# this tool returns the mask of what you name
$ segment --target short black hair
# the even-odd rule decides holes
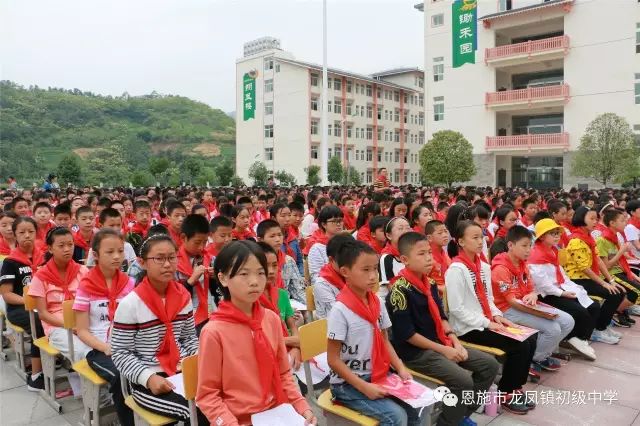
[[[389,223],[391,219],[387,216],[374,216],[369,222],[369,229],[371,233],[375,232],[379,229],[386,229],[387,224]]]
[[[81,214],[88,213],[92,213],[93,215],[93,211],[90,206],[86,206],[86,205],[78,208],[75,214],[76,218],[78,218]]]
[[[264,242],[259,242],[256,244],[258,244],[265,254],[265,257],[267,253],[275,254],[273,255],[277,256],[276,250],[268,244]]]
[[[324,231],[325,230],[324,226],[328,220],[336,218],[343,218],[344,215],[341,209],[337,206],[329,205],[330,206],[323,207],[318,216],[318,224],[320,228]]]
[[[289,208],[288,205],[287,205],[283,203],[275,203],[269,210],[270,215],[273,219],[277,215],[280,210],[287,208]]]
[[[428,222],[427,223],[425,227],[425,235],[429,235],[433,234],[438,226],[445,226],[444,222],[443,222],[439,220],[432,220]]]
[[[71,216],[71,206],[69,202],[63,202],[65,203],[61,203],[54,207],[54,217],[60,214],[66,214],[70,216]]]
[[[289,203],[288,207],[292,212],[295,211],[299,212],[304,214],[304,206],[298,202],[294,201],[290,203]]]
[[[184,234],[187,240],[192,238],[198,234],[209,235],[209,224],[206,218],[200,215],[195,214],[191,214],[186,216],[182,223],[181,228],[181,233]]]
[[[256,234],[258,238],[262,239],[268,231],[274,228],[276,228],[281,229],[281,228],[277,221],[276,221],[272,219],[268,219],[259,223],[256,230]]]
[[[36,203],[33,209],[33,213],[35,213],[38,209],[43,208],[45,208],[49,210],[49,212],[52,212],[53,209],[52,209],[51,205],[45,202],[39,202],[37,203]]]
[[[109,207],[108,207],[101,211],[101,212],[98,219],[100,224],[104,224],[108,217],[109,218],[121,218],[121,216],[119,212],[113,208]]]
[[[135,212],[140,209],[151,209],[151,206],[149,202],[145,200],[138,200],[134,202],[133,207],[133,211]]]
[[[528,198],[524,200],[522,204],[523,209],[526,209],[529,205],[534,204],[538,203],[537,202],[535,198]]]
[[[420,241],[428,241],[426,236],[420,233],[412,231],[405,234],[400,237],[398,241],[398,250],[401,255],[408,255],[412,248]]]
[[[327,257],[335,259],[337,256],[339,251],[344,247],[351,247],[350,244],[356,241],[351,235],[347,234],[337,234],[330,239],[327,244],[326,249]]]
[[[352,246],[350,250],[339,250],[335,259],[339,267],[343,267],[344,266],[350,268],[352,267],[360,256],[364,254],[371,254],[375,255],[377,254],[372,247],[361,241],[355,241]]]
[[[109,198],[105,197],[103,197],[98,200],[98,204],[96,205],[103,207],[111,207],[112,203],[112,202]]]
[[[614,208],[612,209],[608,209],[603,212],[603,222],[605,226],[609,226],[611,222],[615,221],[619,216],[623,215],[625,214],[621,211]]]
[[[506,237],[506,243],[510,242],[515,243],[521,240],[526,238],[530,240],[532,239],[532,235],[530,231],[525,227],[521,225],[516,225],[508,230]]]
[[[212,219],[211,220],[209,226],[209,230],[211,233],[215,233],[218,229],[218,228],[223,227],[233,228],[233,223],[228,217],[224,216],[218,216]]]
[[[542,219],[551,218],[550,214],[547,212],[549,211],[541,210],[535,213],[533,220],[533,223],[536,224]]]
[[[176,201],[178,200],[172,200],[171,202],[167,203],[166,208],[167,216],[169,216],[176,210],[180,209],[185,211],[186,214],[186,208],[183,203]]]
[[[640,209],[640,200],[632,200],[628,202],[627,201],[625,208],[626,212],[631,215],[634,212],[638,209]]]

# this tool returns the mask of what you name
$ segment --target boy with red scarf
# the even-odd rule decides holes
[[[392,342],[399,357],[410,368],[421,373],[444,381],[446,386],[462,401],[462,391],[486,392],[493,381],[499,369],[499,365],[494,357],[477,350],[464,348],[449,325],[436,284],[429,276],[433,265],[431,246],[426,236],[416,232],[410,232],[402,236],[398,243],[402,261],[406,267],[393,280],[392,289],[386,299],[387,310],[390,314],[393,328]],[[469,417],[479,405],[473,404],[458,404],[454,406],[443,406],[443,410],[438,420],[438,425],[474,425]]]
[[[176,244],[179,249],[183,242],[181,234],[182,232],[182,225],[184,220],[187,215],[187,209],[182,203],[175,201],[176,202],[171,202],[166,206],[167,218],[168,222],[167,226],[169,234]]]
[[[378,280],[378,256],[372,248],[360,241],[355,241],[352,249],[339,251],[337,258],[340,273],[345,279],[346,284],[338,294],[337,301],[329,314],[327,327],[328,337],[327,359],[332,371],[330,378],[331,390],[336,402],[382,422],[386,425],[405,425],[416,426],[421,423],[417,410],[402,401],[385,397],[387,393],[378,383],[382,381],[389,375],[391,365],[403,381],[413,378],[398,356],[388,339],[387,330],[391,325],[387,310],[382,307],[379,298],[372,291]]]
[[[319,273],[313,288],[315,307],[315,317],[319,319],[326,318],[334,305],[337,297],[345,284],[344,278],[340,274],[336,259],[339,252],[343,250],[353,250],[355,240],[349,235],[344,235],[340,234],[335,236],[328,242],[326,250],[329,262],[322,267]]]
[[[344,217],[344,230],[351,232],[354,232],[356,229],[356,223],[357,217],[355,213],[355,203],[352,198],[347,196],[348,197],[343,197],[342,202],[343,206],[341,207]]]
[[[76,263],[85,264],[90,249],[91,239],[93,237],[94,225],[95,220],[93,212],[89,206],[82,206],[76,211],[75,215],[76,223],[79,229],[73,235],[74,244],[73,259]]]
[[[151,227],[151,207],[148,201],[144,200],[137,200],[133,206],[133,210],[135,217],[135,221],[131,227],[126,239],[133,247],[136,253],[138,253],[143,240],[147,237],[148,232]]]
[[[52,213],[52,207],[48,203],[44,202],[39,202],[34,206],[33,213],[33,217],[36,222],[38,227],[36,235],[36,243],[41,250],[46,250],[46,244],[45,240],[48,232],[54,225],[51,221]]]
[[[440,292],[443,293],[445,284],[444,279],[444,275],[452,261],[447,252],[446,248],[450,238],[449,232],[443,222],[436,220],[432,220],[426,224],[425,231],[430,246],[433,259],[433,265],[428,275],[437,285]]]
[[[628,215],[629,215],[628,224],[626,225],[624,233],[627,241],[629,241],[632,246],[630,252],[635,261],[636,268],[638,268],[638,262],[640,262],[640,200],[632,200],[627,203],[625,208]]]
[[[536,351],[533,357],[533,362],[535,370],[557,371],[561,365],[557,359],[552,357],[559,344],[571,331],[575,324],[574,319],[566,312],[546,306],[546,311],[555,314],[555,318],[546,318],[529,313],[524,307],[528,305],[534,307],[538,304],[538,295],[529,279],[528,270],[525,263],[529,256],[531,249],[532,238],[529,230],[517,224],[508,231],[505,239],[508,251],[497,254],[492,260],[491,269],[491,278],[495,304],[503,313],[504,317],[513,322],[522,325],[538,330]]]
[[[194,318],[197,336],[208,320],[210,313],[215,310],[215,304],[213,294],[215,294],[214,280],[211,279],[213,261],[205,250],[209,233],[209,225],[203,216],[193,214],[186,217],[181,225],[181,239],[185,242],[179,247],[177,257],[178,264],[175,279],[183,285],[191,295],[194,311]]]

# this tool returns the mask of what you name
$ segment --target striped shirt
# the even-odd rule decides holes
[[[155,373],[162,372],[156,353],[165,334],[166,329],[163,323],[157,318],[140,298],[136,292],[132,290],[120,303],[116,311],[111,339],[112,359],[117,368],[128,380],[146,387],[149,377]],[[180,353],[180,358],[196,354],[198,350],[198,341],[195,330],[192,302],[188,302],[173,321],[173,331]]]

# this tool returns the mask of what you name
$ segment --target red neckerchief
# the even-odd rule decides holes
[[[0,255],[7,256],[11,253],[12,248],[1,235],[0,238]]]
[[[195,324],[198,325],[204,321],[206,321],[209,316],[208,307],[208,274],[205,269],[204,278],[204,286],[199,280],[192,286],[195,288],[198,299],[198,304],[194,316]],[[184,244],[178,251],[178,260],[177,271],[189,278],[193,273],[193,267],[191,257],[195,257],[188,254],[185,249]],[[208,264],[205,264],[203,259],[204,266],[208,268]]]
[[[244,229],[246,230],[240,231],[236,228],[235,227],[232,231],[231,236],[233,240],[238,240],[238,241],[250,239],[255,239],[255,235],[251,229],[249,228]]]
[[[205,248],[205,252],[207,256],[211,259],[213,259],[218,256],[219,251],[216,247],[215,244],[211,243],[212,244],[208,244]]]
[[[111,287],[107,286],[106,280],[100,268],[101,267],[95,266],[80,280],[79,289],[94,297],[108,299],[108,317],[109,321],[113,321],[118,303],[118,297],[123,297],[127,294],[122,294],[129,281],[129,276],[120,270],[116,270],[115,274],[112,278]]]
[[[638,218],[634,216],[633,216],[629,218],[628,224],[630,224],[640,231],[640,218]]]
[[[130,229],[131,234],[132,233],[141,235],[145,239],[151,227],[150,223],[145,226],[141,225],[140,223],[136,221]]]
[[[345,230],[354,230],[356,227],[356,222],[357,218],[350,212],[349,212],[347,208],[343,207],[341,209],[343,213],[344,227]]]
[[[89,243],[90,245],[90,242],[93,237],[93,232],[91,232],[91,235],[88,242],[82,237],[80,230],[77,230],[79,231],[73,233],[74,245],[81,248],[85,253],[85,255],[87,254],[90,248]]]
[[[278,270],[276,276],[276,288],[281,288],[286,290],[282,274],[284,266],[286,262],[286,254],[284,253],[280,250],[278,250],[276,255],[277,255]]]
[[[387,254],[391,255],[395,258],[399,258],[400,254],[397,247],[394,246],[389,242],[382,251],[382,254]]]
[[[145,277],[139,285],[134,290],[141,300],[156,317],[164,324],[166,331],[155,355],[156,355],[161,367],[166,374],[170,376],[175,374],[177,370],[177,366],[180,359],[180,351],[173,330],[173,322],[180,312],[184,309],[186,305],[191,303],[191,297],[183,285],[175,281],[170,281],[167,286],[164,303],[158,293],[149,281],[148,277]]]
[[[495,232],[494,242],[495,240],[495,239],[500,238],[505,239],[508,231],[504,226],[500,226],[496,233]]]
[[[514,265],[511,259],[509,258],[508,253],[504,252],[495,256],[492,260],[491,267],[491,271],[497,266],[503,266],[507,268],[511,274],[517,278],[519,289],[527,289],[526,278],[527,268],[524,261],[520,261],[518,265]]]
[[[557,248],[548,246],[538,240],[534,245],[534,246],[526,263],[533,264],[550,264],[554,265],[556,277],[556,284],[559,286],[565,282],[565,280],[560,267]]]
[[[326,234],[323,230],[319,228],[309,237],[307,242],[305,246],[305,255],[307,255],[312,247],[317,243],[326,245],[329,239]]]
[[[319,276],[339,290],[341,290],[345,285],[345,281],[343,277],[335,270],[331,263],[327,263],[320,269]]]
[[[202,202],[203,206],[206,208],[208,213],[213,213],[217,208],[216,202],[210,201],[212,202],[207,201],[209,202]]]
[[[42,230],[39,226],[37,229],[36,234],[36,240],[43,241],[45,241],[47,233],[54,227],[54,223],[48,222]]]
[[[299,237],[300,232],[299,228],[296,227],[292,225],[290,225],[287,234],[289,239],[292,241],[295,239],[297,240]]]
[[[415,225],[412,229],[414,231],[423,235],[425,235],[425,229],[419,225]]]
[[[171,238],[179,249],[182,245],[182,240],[181,233],[179,232],[175,232],[172,228],[170,225],[168,228],[169,234]]]
[[[458,256],[453,259],[453,262],[459,262],[464,264],[475,277],[475,291],[482,309],[484,316],[492,322],[493,318],[489,304],[486,291],[486,286],[483,280],[481,272],[481,259],[477,254],[474,260],[472,261],[463,250],[459,250]]]
[[[431,289],[432,284],[428,277],[424,275],[420,278],[406,267],[402,270],[401,270],[396,278],[401,277],[403,278],[416,289],[426,297],[428,304],[429,313],[434,323],[438,339],[445,346],[453,347],[453,343],[449,337],[445,333],[439,308],[432,294]]]
[[[279,361],[277,358],[277,354],[262,328],[262,324],[265,313],[265,309],[257,301],[253,305],[252,317],[249,317],[230,302],[226,301],[222,301],[219,305],[217,311],[211,315],[211,321],[223,321],[231,323],[247,325],[250,328],[254,346],[254,354],[258,368],[259,374],[259,379],[262,389],[262,395],[263,403],[269,403],[270,393],[274,394],[277,404],[285,403],[287,400],[281,381],[281,372],[279,368]]]
[[[521,217],[521,221],[524,226],[527,227],[531,226],[533,223],[533,221],[532,220],[527,217],[529,216],[524,215]]]
[[[284,247],[288,255],[295,259],[296,257],[295,252],[291,246],[289,245],[293,242],[297,240],[297,237],[294,232],[293,227],[289,227],[284,233]]]
[[[591,251],[592,259],[591,269],[596,275],[600,276],[599,259],[597,253],[596,245],[595,241],[589,232],[583,227],[577,227],[568,239],[579,239],[589,246]]]
[[[284,337],[288,337],[288,331],[286,325],[282,319],[280,310],[278,304],[279,294],[279,290],[276,286],[270,285],[266,287],[263,293],[258,300],[258,301],[264,308],[272,311],[277,314],[280,321],[281,326]],[[265,296],[267,291],[269,293],[269,297]]]
[[[619,241],[617,237],[617,234],[607,227],[606,226],[602,233],[602,237],[614,244],[617,249],[620,250],[620,246]],[[629,279],[632,279],[632,275],[633,275],[626,257],[623,254],[619,259],[619,264]]]
[[[9,255],[6,259],[10,259],[27,266],[31,267],[32,274],[35,274],[38,268],[44,261],[44,253],[34,246],[31,259],[28,258],[26,254],[18,247],[12,249]]]
[[[390,356],[383,334],[379,327],[378,322],[380,314],[380,299],[372,292],[368,290],[366,295],[368,304],[366,304],[351,290],[349,286],[344,286],[337,297],[337,301],[341,302],[354,313],[369,323],[370,323],[373,329],[373,340],[371,353],[372,357],[372,371],[371,382],[375,383],[384,379],[388,375],[390,364]]]
[[[64,280],[61,277],[57,267],[53,258],[51,258],[47,263],[36,272],[34,276],[44,282],[53,284],[62,289],[64,296],[64,300],[73,300],[75,297],[75,291],[70,291],[69,286],[71,283],[78,275],[80,271],[81,265],[72,260],[67,263]]]
[[[451,259],[446,251],[443,247],[433,243],[430,243],[434,264],[429,275],[438,285],[444,285],[444,275],[448,268],[451,263]]]

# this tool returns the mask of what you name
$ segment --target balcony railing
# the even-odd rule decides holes
[[[536,87],[530,87],[525,89],[502,91],[486,93],[485,102],[487,106],[504,104],[521,103],[529,103],[533,102],[560,99],[568,100],[569,96],[569,85],[565,84],[555,85]]]
[[[522,150],[543,149],[556,149],[558,148],[569,149],[569,133],[542,134],[534,134],[507,136],[486,137],[486,150]]]
[[[536,40],[490,48],[485,48],[485,62],[498,59],[504,59],[516,56],[537,54],[548,51],[553,51],[563,49],[568,52],[570,41],[568,34],[560,36],[544,39]]]

